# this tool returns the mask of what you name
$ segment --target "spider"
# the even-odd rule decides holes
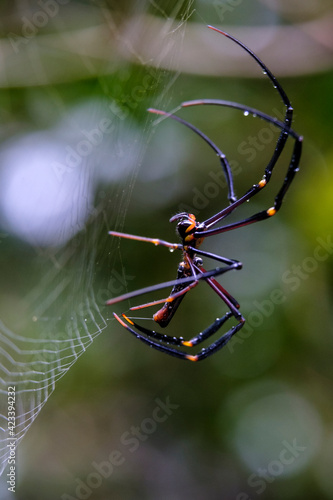
[[[205,251],[199,248],[205,238],[226,232],[270,218],[277,213],[299,167],[303,139],[291,128],[293,112],[289,99],[279,82],[263,62],[243,43],[229,34],[211,26],[207,27],[225,36],[241,47],[255,60],[281,97],[286,109],[283,122],[256,109],[234,102],[222,100],[196,100],[181,103],[181,107],[201,105],[215,105],[234,108],[242,111],[246,115],[251,114],[274,125],[280,132],[274,151],[261,179],[239,198],[235,195],[231,168],[225,155],[205,134],[188,122],[174,114],[152,108],[148,111],[177,121],[189,128],[210,146],[217,154],[227,182],[229,205],[203,222],[197,221],[195,215],[185,212],[179,213],[170,218],[170,223],[176,223],[176,231],[181,243],[171,243],[160,239],[137,236],[114,231],[108,232],[112,236],[151,243],[182,252],[182,259],[179,265],[176,279],[134,291],[108,300],[106,304],[110,305],[168,287],[172,287],[171,293],[167,298],[132,307],[130,311],[142,309],[159,304],[164,304],[153,316],[154,321],[163,329],[168,326],[183,299],[188,292],[198,285],[201,280],[205,281],[225,304],[229,310],[222,317],[218,318],[204,330],[189,340],[183,338],[166,335],[139,325],[124,313],[119,316],[113,313],[118,322],[137,338],[155,349],[184,360],[193,361],[203,360],[225,346],[236,333],[243,327],[245,320],[239,309],[239,304],[215,278],[232,270],[239,270],[243,267],[241,262]],[[275,165],[283,150],[289,135],[294,141],[292,156],[282,185],[275,198],[273,206],[237,222],[216,226],[221,221],[229,216],[236,209],[259,193],[269,183]],[[212,337],[231,317],[237,322],[216,340],[195,354],[191,354],[191,348]],[[203,256],[219,262],[220,266],[206,272],[203,266]]]

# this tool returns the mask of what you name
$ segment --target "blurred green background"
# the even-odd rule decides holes
[[[68,351],[59,351],[58,374],[64,373],[51,397],[37,390],[19,395],[17,412],[47,403],[18,448],[17,499],[216,499],[333,499],[332,352],[332,234],[333,16],[331,0],[242,0],[134,2],[55,0],[1,2],[0,121],[1,322],[15,335],[36,341],[35,354],[30,344],[23,353],[3,344],[3,358],[22,379],[17,389],[36,376],[30,370],[38,349],[47,349],[38,339],[63,340],[63,347],[82,342],[81,355],[69,371],[60,372]],[[280,97],[252,59],[230,41],[205,28],[208,23],[230,32],[254,50],[280,80],[295,109],[294,129],[305,138],[301,167],[278,215],[271,220],[207,239],[202,248],[243,262],[243,270],[225,275],[220,281],[239,302],[247,323],[230,346],[200,364],[186,363],[147,348],[119,326],[104,303],[109,297],[176,277],[179,255],[164,248],[108,236],[109,229],[175,241],[175,227],[167,221],[179,210],[190,210],[202,221],[228,204],[216,155],[193,133],[172,120],[160,120],[146,112],[150,106],[170,111],[187,99],[214,98],[240,102],[277,117],[284,111]],[[179,111],[179,116],[192,122],[220,146],[233,166],[238,196],[259,180],[273,151],[278,133],[264,122],[235,110],[202,106]],[[222,302],[202,283],[186,298],[168,329],[171,335],[191,337],[222,314]],[[289,140],[270,185],[237,213],[237,220],[269,207],[283,179],[293,147]],[[4,477],[0,497],[10,499]],[[115,310],[122,313],[129,304],[118,304]],[[47,364],[39,388],[49,375]],[[11,384],[11,374],[5,373],[5,384]]]

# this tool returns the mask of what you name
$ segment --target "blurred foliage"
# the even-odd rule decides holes
[[[105,1],[1,2],[2,52],[8,51],[9,32],[20,34],[24,21],[52,4],[59,10],[20,47],[18,68],[13,53],[1,67],[0,117],[1,154],[20,137],[43,131],[70,139],[72,131],[92,129],[104,116],[111,102],[117,111],[111,146],[92,165],[94,207],[81,230],[63,246],[78,249],[69,278],[94,289],[98,304],[109,325],[60,382],[19,449],[19,476],[18,499],[60,498],[129,499],[293,499],[333,498],[331,468],[333,449],[332,406],[332,267],[333,119],[333,64],[319,72],[279,78],[295,110],[294,129],[305,137],[300,171],[277,218],[205,240],[204,249],[243,261],[244,270],[223,277],[223,284],[238,300],[248,324],[231,345],[202,363],[185,363],[148,349],[112,321],[112,312],[103,305],[109,294],[135,289],[175,277],[179,255],[144,243],[112,239],[106,232],[111,229],[174,241],[174,227],[167,220],[180,209],[194,206],[200,221],[219,211],[227,203],[225,190],[217,185],[210,191],[209,184],[220,169],[214,153],[188,130],[171,120],[158,123],[145,110],[150,107],[172,110],[186,99],[213,98],[235,100],[273,115],[284,110],[278,96],[258,69],[258,78],[185,74],[177,63],[189,26],[210,24],[244,30],[244,42],[254,36],[258,25],[280,29],[303,23],[332,17],[331,2],[224,0],[121,2]],[[37,287],[46,267],[56,262],[62,247],[35,245],[11,234],[2,213],[0,241],[2,268],[1,317],[10,328],[19,328],[29,311],[22,297]],[[234,110],[201,106],[180,113],[216,141],[240,172],[235,178],[238,195],[259,179],[274,147],[275,134],[267,144],[260,142],[252,162],[239,145],[261,134],[263,123]],[[173,335],[191,336],[221,314],[221,303],[201,285],[184,299],[171,328]],[[161,33],[168,59],[142,61],[128,33],[143,36],[154,24],[153,18],[166,27]],[[267,191],[238,213],[240,217],[271,205],[285,171],[292,147],[289,143]],[[82,485],[99,464],[108,460],[112,450],[120,450],[126,459],[88,492]],[[175,404],[165,420],[151,424],[157,399]],[[143,431],[135,449],[123,443],[124,432],[132,436],[138,425]],[[210,33],[217,52],[228,42]],[[279,77],[279,65],[272,66],[266,54],[265,63]],[[235,74],[243,69],[235,56]],[[295,36],[295,49],[305,58]],[[276,290],[284,300],[273,302]],[[75,301],[75,297],[62,297],[62,301]],[[34,337],[32,327],[25,334]],[[89,38],[96,31],[102,36]],[[81,484],[81,495],[74,491]]]

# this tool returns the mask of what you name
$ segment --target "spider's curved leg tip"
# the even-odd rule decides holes
[[[115,318],[123,327],[128,328],[128,326],[114,311],[113,314]],[[133,322],[124,314],[122,314],[123,318],[129,323],[132,325],[133,325]]]
[[[231,36],[226,32],[225,32],[222,30],[211,25],[207,25],[208,28],[213,30],[228,37],[229,36]]]
[[[123,326],[125,327],[127,326],[121,318],[114,312],[113,311],[113,315],[116,320]]]
[[[134,326],[134,322],[123,313],[122,312],[122,317],[129,323]]]
[[[164,115],[167,113],[161,110],[159,110],[155,108],[148,108],[147,111],[151,113],[160,115]]]
[[[190,361],[194,361],[195,362],[199,360],[199,359],[198,355],[186,355],[185,358]]]

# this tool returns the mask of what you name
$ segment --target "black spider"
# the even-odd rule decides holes
[[[163,307],[154,314],[153,319],[162,327],[166,327],[174,315],[186,293],[196,286],[203,279],[222,300],[229,309],[227,313],[216,320],[203,331],[189,340],[185,340],[181,337],[172,337],[143,327],[124,314],[120,317],[114,312],[114,316],[121,325],[146,344],[165,353],[185,360],[198,361],[210,356],[225,345],[237,331],[241,329],[245,321],[239,310],[239,304],[217,281],[215,277],[234,269],[241,269],[242,263],[198,249],[204,238],[242,227],[272,217],[280,208],[284,197],[299,167],[303,138],[291,129],[293,109],[285,92],[275,77],[262,61],[244,44],[230,35],[216,28],[208,27],[226,36],[244,49],[260,66],[280,95],[286,108],[285,117],[283,122],[256,109],[233,102],[221,100],[200,100],[184,102],[181,106],[186,107],[197,105],[217,105],[234,108],[262,119],[272,124],[281,130],[274,152],[264,172],[262,179],[239,198],[235,197],[231,168],[225,155],[208,137],[191,124],[173,114],[150,108],[150,112],[171,118],[190,128],[212,147],[218,156],[227,181],[229,205],[203,222],[198,222],[193,214],[185,212],[173,216],[169,222],[177,222],[177,230],[181,243],[171,243],[158,239],[136,236],[110,230],[109,235],[165,246],[171,250],[182,250],[182,259],[179,265],[176,279],[125,294],[107,301],[108,305],[171,286],[172,290],[168,298],[129,308],[132,311],[163,303]],[[269,182],[276,163],[282,152],[289,136],[293,138],[295,142],[292,155],[284,181],[275,198],[273,206],[237,222],[215,227],[221,221],[227,217],[238,207],[249,200],[265,187]],[[202,349],[196,354],[190,354],[186,351],[199,344],[214,334],[233,316],[238,322],[219,338],[207,347]],[[203,268],[202,257],[208,257],[224,265],[208,271]]]

